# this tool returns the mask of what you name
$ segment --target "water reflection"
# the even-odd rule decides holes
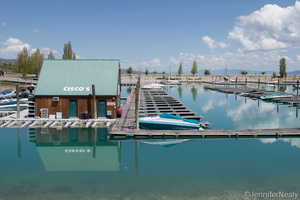
[[[181,86],[180,87],[179,85],[177,89],[179,98],[182,98],[183,90]]]
[[[34,143],[46,171],[120,171],[121,149],[121,144],[118,142],[109,141],[106,139],[107,135],[107,129],[64,129],[60,130],[52,129],[30,129],[29,132],[30,141]]]
[[[194,86],[192,86],[191,91],[190,89],[193,101],[196,101],[197,99],[198,93],[198,89]]]
[[[287,90],[287,86],[285,85],[280,85],[278,89],[278,91],[282,92],[286,92]]]

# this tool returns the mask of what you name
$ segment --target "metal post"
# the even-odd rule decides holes
[[[140,85],[140,75],[138,78],[137,84],[135,90],[135,115],[136,129],[139,130],[139,122],[138,124],[139,116],[139,101]]]
[[[92,91],[93,105],[93,118],[96,119],[97,119],[97,108],[96,95],[95,90],[95,86],[93,83],[92,87]]]
[[[258,90],[260,87],[260,77],[258,80]]]
[[[20,113],[19,98],[19,84],[17,84],[16,87],[16,91],[17,105],[17,119],[21,118],[20,117]]]
[[[93,131],[94,136],[93,141],[93,158],[96,158],[96,154],[97,140],[98,139],[97,136],[97,128],[94,128]]]
[[[297,80],[297,96],[299,96],[299,80]]]

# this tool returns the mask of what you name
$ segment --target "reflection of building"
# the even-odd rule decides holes
[[[60,130],[52,129],[30,129],[30,133],[29,133],[31,141],[35,143],[37,148],[37,151],[47,171],[120,171],[120,162],[121,158],[120,143],[106,141],[107,129],[64,129]]]

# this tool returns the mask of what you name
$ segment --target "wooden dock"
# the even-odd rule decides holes
[[[4,76],[5,77],[0,77],[0,81],[10,82],[14,83],[29,84],[37,84],[37,81],[36,80],[26,79],[18,78],[14,77],[10,77]]]
[[[271,137],[300,137],[300,128],[285,128],[283,129],[256,129],[234,130],[206,130],[202,131],[192,130],[183,130],[185,131],[179,130],[173,131],[163,130],[158,131],[156,130],[134,130],[126,132],[122,131],[115,131],[110,134],[110,139],[165,139],[200,138],[248,138]]]
[[[160,89],[141,89],[140,101],[139,112],[139,117],[147,117],[156,116],[163,113],[167,113],[190,119],[200,120],[203,116],[197,116],[195,112],[188,108],[181,102],[173,97],[168,95],[164,90]]]
[[[0,128],[55,128],[59,129],[66,128],[110,128],[115,120],[105,119],[90,119],[86,120],[76,119],[34,119],[29,118],[27,119],[0,119]]]
[[[248,87],[232,87],[224,86],[211,85],[203,87],[206,89],[211,90],[212,90],[224,93],[239,95],[253,99],[261,99],[262,96],[274,93],[274,92],[283,94],[284,95],[290,95],[290,97],[281,97],[275,98],[271,100],[267,100],[273,102],[283,104],[287,104],[292,106],[299,107],[300,105],[300,96],[283,92],[274,91],[268,90],[257,89]]]

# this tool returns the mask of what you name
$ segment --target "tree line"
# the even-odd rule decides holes
[[[37,49],[32,53],[31,54],[25,46],[17,55],[16,62],[16,72],[21,73],[24,75],[29,74],[39,74],[40,71],[44,60],[44,55],[40,50],[39,48]],[[63,54],[62,59],[76,59],[76,55],[73,50],[71,42],[70,41],[65,44],[64,43]],[[50,51],[47,57],[50,60],[56,59],[54,53]]]
[[[272,76],[275,77],[277,77],[283,78],[287,77],[286,64],[286,59],[283,57],[282,57],[279,62],[279,77],[276,72],[273,72]],[[195,76],[198,72],[198,65],[196,61],[193,61],[190,73]],[[183,75],[183,63],[180,63],[178,67],[177,74],[178,75]],[[133,69],[130,65],[130,67],[126,69],[126,73],[129,74],[130,74],[134,73]],[[204,69],[204,75],[211,75],[211,71],[208,69]],[[243,70],[239,72],[242,75],[247,75],[248,73],[247,71]],[[146,75],[148,75],[150,73],[147,68],[144,73]],[[264,71],[259,74],[264,75],[267,73]],[[152,74],[157,74],[157,72],[152,72]],[[162,72],[162,74],[165,74],[165,72]]]

